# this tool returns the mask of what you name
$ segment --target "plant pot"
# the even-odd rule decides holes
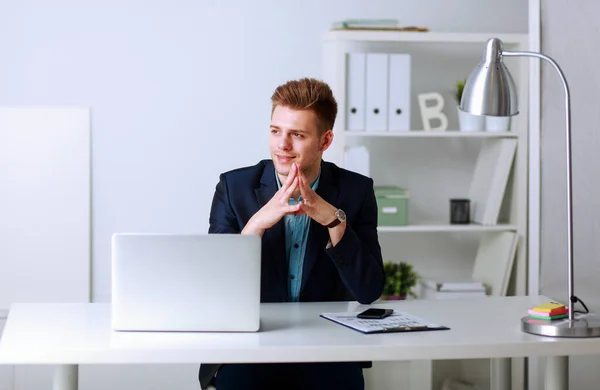
[[[459,130],[462,132],[477,132],[485,130],[486,120],[486,116],[475,115],[462,111],[457,108],[459,123]]]
[[[499,116],[501,117],[495,116],[485,116],[485,125],[486,131],[491,132],[502,132],[509,131],[510,127],[511,117],[507,116],[505,117]]]

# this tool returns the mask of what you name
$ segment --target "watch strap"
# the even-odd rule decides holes
[[[345,222],[346,218],[345,213],[340,209],[338,209],[335,213],[335,218],[332,222],[325,226],[328,228],[332,228],[344,222]]]
[[[331,228],[335,227],[341,223],[341,220],[337,218],[335,218],[334,221],[333,221],[327,225],[326,226],[327,228]]]

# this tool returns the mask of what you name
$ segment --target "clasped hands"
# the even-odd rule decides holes
[[[258,234],[262,236],[265,230],[271,227],[287,214],[300,215],[306,214],[318,223],[325,226],[330,223],[334,219],[337,208],[327,202],[315,192],[307,181],[306,177],[297,164],[293,163],[286,180],[268,203],[263,206],[248,222],[242,233]],[[302,197],[302,201],[294,205],[288,204],[289,200],[298,188]]]

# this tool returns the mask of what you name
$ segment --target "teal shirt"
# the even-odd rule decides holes
[[[295,302],[299,302],[299,297],[302,279],[303,265],[311,218],[307,215],[302,215],[298,216],[292,215],[284,215],[285,236],[286,256],[288,264],[288,286],[290,301]],[[302,195],[297,200],[293,198],[289,199],[288,204],[293,205],[297,204],[303,200]],[[320,177],[320,172],[319,175],[311,187],[313,190],[317,190]],[[275,172],[278,188],[281,188],[281,184],[277,174]]]

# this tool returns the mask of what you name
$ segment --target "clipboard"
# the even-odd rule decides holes
[[[395,312],[391,315],[382,319],[361,319],[356,316],[361,312],[344,312],[342,313],[322,313],[320,317],[365,334],[391,333],[398,332],[414,332],[425,331],[450,330],[450,328],[445,326],[433,323],[404,312]]]

